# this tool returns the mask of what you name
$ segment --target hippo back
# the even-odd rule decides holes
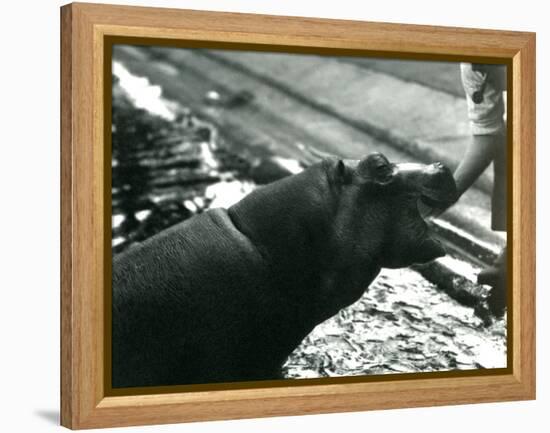
[[[249,333],[249,322],[259,321],[260,307],[242,308],[256,298],[253,293],[266,278],[263,260],[249,240],[234,227],[225,210],[215,209],[176,225],[148,240],[115,257],[113,261],[113,345],[113,386],[117,387],[209,382],[227,374],[217,367],[232,368],[224,358],[230,349],[243,346],[243,342],[236,342]],[[238,353],[230,362],[241,364],[245,359],[236,359],[246,354]],[[243,313],[251,316],[243,319]]]

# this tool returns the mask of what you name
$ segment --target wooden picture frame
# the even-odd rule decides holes
[[[75,3],[61,8],[61,287],[61,424],[72,429],[351,411],[531,399],[535,399],[535,35],[531,33],[271,16]],[[109,395],[105,367],[109,349],[105,342],[107,296],[104,289],[109,271],[105,256],[110,230],[110,205],[104,198],[109,179],[110,161],[106,156],[105,107],[110,105],[105,92],[104,67],[110,48],[109,39],[129,37],[188,44],[210,42],[249,45],[275,45],[303,51],[326,49],[372,53],[380,56],[419,59],[465,59],[469,61],[498,60],[510,66],[509,103],[512,187],[510,261],[512,267],[509,348],[511,353],[508,368],[495,374],[457,375],[418,375],[362,381],[307,383],[301,386],[260,386],[229,389],[135,395]]]

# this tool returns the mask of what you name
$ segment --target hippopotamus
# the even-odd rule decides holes
[[[288,356],[316,326],[359,299],[382,268],[397,268],[430,261],[445,254],[442,244],[432,237],[418,209],[419,200],[443,207],[457,199],[456,185],[448,168],[438,163],[428,165],[391,163],[382,154],[373,153],[357,161],[328,157],[299,173],[258,188],[228,209],[212,209],[175,225],[114,257],[112,269],[112,387],[177,385],[281,379],[281,368]]]

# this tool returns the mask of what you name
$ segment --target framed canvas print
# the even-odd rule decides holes
[[[71,429],[528,399],[535,397],[535,35],[528,33],[72,3],[61,8],[62,77],[61,172],[62,211],[61,328],[61,423]]]

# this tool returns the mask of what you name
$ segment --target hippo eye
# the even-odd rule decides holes
[[[375,167],[373,171],[374,171],[374,176],[377,182],[382,183],[386,183],[390,181],[393,173],[393,168],[392,164],[383,162],[377,162]]]
[[[359,173],[365,178],[368,179],[373,180],[378,183],[387,183],[391,178],[393,171],[393,165],[389,162],[385,156],[379,153],[374,153],[367,156],[367,157],[360,161],[358,168]]]
[[[389,176],[391,174],[392,170],[390,165],[388,164],[382,163],[378,163],[376,167],[376,176],[379,178],[385,178]]]

